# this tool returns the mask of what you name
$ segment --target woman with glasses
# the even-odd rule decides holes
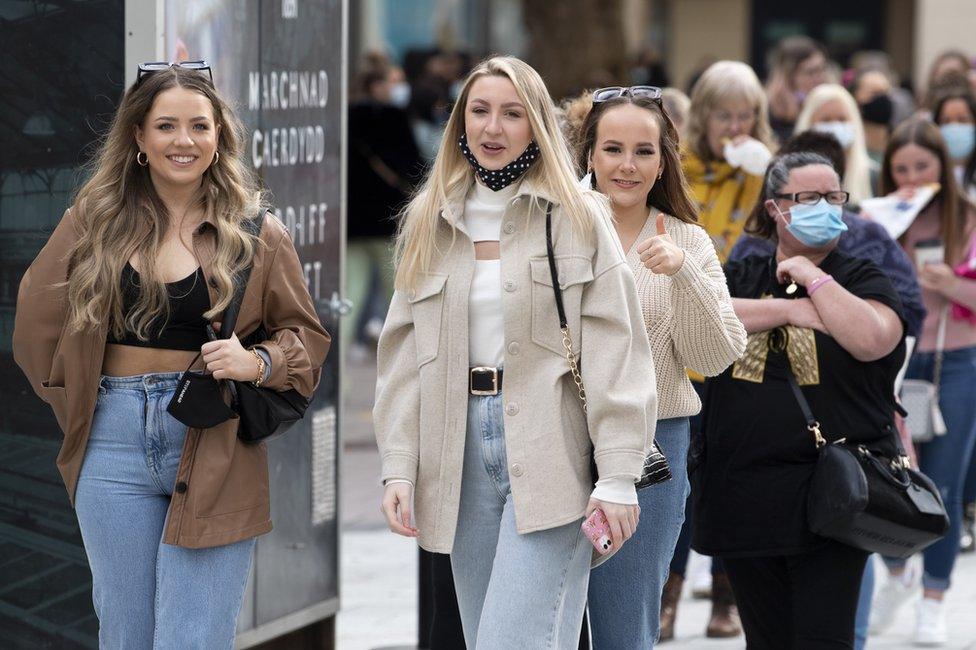
[[[976,231],[976,207],[965,196],[955,180],[952,162],[939,128],[927,120],[915,119],[902,124],[892,135],[882,164],[880,193],[910,196],[921,185],[938,183],[941,188],[898,240],[915,263],[928,314],[905,376],[909,378],[938,381],[938,401],[946,432],[918,446],[919,468],[939,487],[950,518],[949,534],[924,550],[922,577],[903,561],[888,561],[889,575],[878,591],[872,611],[871,632],[883,632],[897,618],[898,610],[910,599],[917,596],[920,581],[923,594],[917,609],[915,642],[928,645],[944,645],[948,637],[944,597],[951,584],[952,573],[958,553],[963,516],[962,499],[964,481],[976,444],[976,400],[972,400],[976,374],[976,282],[962,275],[973,266]]]
[[[724,262],[742,231],[746,219],[761,191],[762,177],[772,154],[766,95],[753,70],[743,62],[721,61],[710,66],[692,89],[690,113],[682,146],[682,166],[697,208],[699,222],[712,239],[720,260]],[[720,561],[713,561],[711,568],[712,578],[710,592],[713,607],[705,630],[708,637],[723,638],[738,636],[741,632],[732,594]],[[679,598],[684,583],[690,548],[690,517],[686,517],[674,556],[662,603],[661,640],[672,638]],[[692,384],[701,397],[704,377],[691,371]],[[700,416],[691,418],[692,438],[701,428]]]
[[[249,381],[264,388],[312,396],[331,340],[317,317],[294,246],[282,223],[266,213],[261,194],[245,163],[243,126],[216,90],[205,62],[143,64],[137,82],[126,91],[85,185],[21,281],[13,337],[13,355],[40,397],[51,405],[65,434],[57,462],[76,512],[92,574],[93,597],[102,648],[232,648],[256,535],[271,531],[267,458],[265,445],[246,445],[237,439],[238,421],[218,394],[197,404],[210,425],[189,428],[169,413],[183,371],[189,367],[211,373],[215,380]],[[247,265],[252,268],[234,332],[256,336],[210,340],[208,326],[216,331],[234,292],[233,277]]]
[[[658,637],[661,596],[682,522],[689,489],[685,468],[689,443],[689,416],[697,414],[702,405],[685,371],[686,367],[711,377],[721,372],[744,351],[745,331],[733,311],[721,265],[707,233],[700,226],[681,171],[677,131],[661,104],[661,89],[641,85],[633,88],[604,88],[578,99],[569,114],[586,114],[578,128],[577,165],[588,172],[583,184],[608,195],[613,209],[614,226],[637,285],[647,336],[653,356],[659,401],[655,437],[672,467],[679,468],[671,481],[638,492],[639,508],[654,520],[641,528],[611,561],[592,570],[587,606],[594,650],[646,650],[654,647]]]
[[[576,649],[579,639],[593,548],[580,529],[583,519],[599,507],[608,519],[614,548],[620,548],[637,528],[639,510],[635,484],[654,433],[656,404],[653,364],[633,278],[615,238],[607,203],[595,192],[581,190],[546,87],[537,72],[519,59],[495,56],[479,64],[466,79],[449,120],[438,154],[423,186],[404,211],[397,242],[397,287],[380,340],[374,421],[385,486],[382,508],[392,532],[417,539],[426,551],[450,554],[466,646],[472,649]],[[569,338],[561,330],[554,285],[560,289]],[[580,362],[587,409],[569,365]],[[549,240],[558,277],[554,283],[548,254]],[[589,465],[592,457],[599,472],[595,487]]]
[[[735,594],[749,648],[852,648],[856,608],[867,552],[813,534],[805,523],[808,488],[818,455],[817,441],[806,426],[803,413],[788,381],[792,374],[829,442],[842,438],[896,456],[894,381],[904,358],[904,329],[899,298],[886,275],[873,262],[846,257],[835,248],[846,227],[840,213],[849,196],[828,159],[814,153],[790,153],[774,159],[766,175],[762,198],[751,215],[747,231],[776,242],[776,253],[728,263],[725,270],[735,311],[749,334],[745,354],[720,376],[709,380],[704,408],[704,455],[693,476],[695,506],[694,549],[723,559]]]

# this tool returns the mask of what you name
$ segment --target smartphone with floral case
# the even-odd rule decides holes
[[[612,550],[613,542],[608,522],[602,509],[596,508],[582,524],[582,529],[585,535],[590,541],[596,550],[601,555],[605,555]]]

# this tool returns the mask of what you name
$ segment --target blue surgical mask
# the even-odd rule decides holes
[[[969,158],[976,144],[976,128],[973,124],[957,123],[949,123],[940,126],[940,130],[946,143],[950,157],[954,160],[964,160]]]
[[[789,210],[791,219],[787,227],[788,231],[798,240],[805,245],[813,248],[817,248],[825,246],[849,229],[842,219],[842,206],[830,204],[823,198],[817,203],[812,205],[804,204],[796,204]]]

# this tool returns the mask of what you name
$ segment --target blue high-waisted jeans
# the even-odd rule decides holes
[[[589,588],[588,608],[593,650],[649,650],[653,648],[659,634],[661,597],[685,514],[685,503],[691,488],[685,470],[690,438],[688,417],[658,420],[655,437],[669,463],[673,475],[672,480],[637,491],[641,514],[637,531],[611,559],[592,571]]]
[[[945,351],[941,375],[939,403],[946,425],[947,433],[919,446],[920,468],[939,488],[950,519],[950,527],[946,536],[924,550],[923,588],[946,591],[950,586],[952,570],[959,552],[963,513],[962,496],[966,477],[976,444],[976,402],[972,390],[976,383],[976,347]],[[934,355],[930,353],[915,353],[909,364],[905,377],[931,380],[934,372]],[[890,566],[904,563],[885,559]]]
[[[100,649],[232,648],[238,616],[249,571],[254,538],[215,548],[191,549],[164,544],[161,540],[187,428],[165,411],[181,373],[159,373],[128,377],[102,377],[86,453],[77,487],[75,506],[93,578],[93,602],[100,626]]]
[[[459,514],[451,561],[467,650],[510,650],[516,648],[539,650],[575,650],[578,645],[585,601],[592,546],[581,532],[581,519],[562,526],[525,534],[517,534],[507,461],[502,394],[491,396],[469,396]]]

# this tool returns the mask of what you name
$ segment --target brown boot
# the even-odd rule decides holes
[[[660,628],[659,643],[674,639],[674,627],[677,607],[681,596],[684,580],[680,575],[674,572],[670,572],[668,579],[663,589],[661,602],[660,619]]]
[[[742,633],[741,623],[730,584],[727,575],[721,575],[713,576],[712,595],[712,609],[706,632],[706,638],[730,638],[738,636]]]

